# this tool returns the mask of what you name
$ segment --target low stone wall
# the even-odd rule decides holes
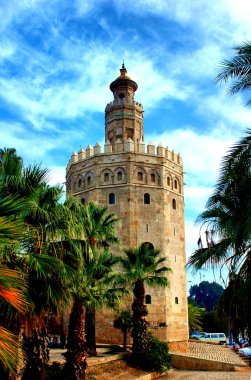
[[[171,354],[172,356],[172,366],[177,369],[195,370],[214,371],[235,371],[235,367],[234,364],[227,363],[204,359],[187,356],[180,355],[172,352]]]
[[[169,350],[173,352],[180,352],[178,353],[185,352],[183,353],[189,352],[189,348],[188,341],[176,341],[172,342],[167,342],[168,344]]]

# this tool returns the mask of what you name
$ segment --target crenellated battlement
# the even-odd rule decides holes
[[[168,160],[173,162],[178,165],[182,166],[182,159],[179,153],[177,155],[173,150],[169,150],[169,147],[164,147],[161,143],[156,147],[151,141],[147,145],[143,142],[139,142],[136,147],[134,143],[131,138],[127,138],[129,139],[123,144],[121,140],[119,139],[116,140],[114,147],[112,145],[109,141],[105,143],[103,153],[101,145],[97,143],[92,147],[88,144],[85,150],[82,147],[78,153],[74,151],[68,163],[66,171],[68,171],[72,165],[84,160],[88,159],[92,157],[103,155],[111,155],[121,153],[134,153],[146,155],[166,158]]]
[[[128,101],[125,99],[116,99],[111,102],[107,104],[105,110],[106,112],[115,107],[128,106],[132,106],[141,111],[143,110],[143,108],[142,104],[136,101]]]

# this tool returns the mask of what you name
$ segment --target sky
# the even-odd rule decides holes
[[[186,253],[188,258],[196,248],[199,232],[194,223],[197,216],[203,210],[217,180],[221,160],[232,144],[243,136],[251,121],[251,108],[245,107],[245,93],[230,97],[227,93],[227,85],[216,84],[215,77],[219,71],[221,61],[233,57],[233,47],[251,39],[251,2],[244,0],[126,0],[16,0],[8,1],[0,0],[0,147],[15,147],[19,155],[23,157],[25,165],[38,162],[51,169],[51,184],[63,183],[65,179],[65,169],[72,152],[96,143],[104,144],[104,108],[113,98],[108,86],[118,75],[123,59],[130,77],[138,83],[135,99],[144,105],[145,142],[161,143],[182,156],[185,174],[185,190]],[[218,280],[211,270],[193,274],[188,272],[188,286],[203,280]]]

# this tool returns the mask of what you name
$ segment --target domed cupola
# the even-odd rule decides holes
[[[114,81],[110,84],[110,89],[113,93],[115,99],[120,99],[133,100],[134,94],[138,87],[137,83],[130,78],[130,77],[126,75],[128,73],[123,62],[121,70],[120,71],[120,76]]]
[[[110,84],[110,90],[113,92],[114,100],[106,106],[105,114],[106,124],[106,142],[111,142],[114,151],[114,144],[119,139],[124,144],[128,138],[132,139],[136,147],[139,141],[143,141],[143,108],[141,104],[134,101],[134,94],[138,87],[137,83],[128,76],[124,63],[123,63],[120,72],[120,76]]]

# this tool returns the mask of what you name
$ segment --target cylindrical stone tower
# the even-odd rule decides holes
[[[171,349],[187,350],[188,327],[186,281],[186,269],[184,220],[183,169],[181,157],[160,144],[157,148],[150,142],[145,150],[143,130],[143,110],[142,105],[134,100],[134,94],[137,89],[137,84],[129,77],[123,64],[120,71],[121,75],[111,83],[110,87],[115,99],[105,107],[105,130],[106,142],[103,154],[100,145],[96,144],[93,149],[88,145],[85,152],[82,148],[78,154],[74,152],[67,167],[67,192],[72,194],[81,202],[85,204],[92,201],[102,205],[108,204],[110,212],[116,213],[120,220],[118,235],[121,240],[120,251],[125,247],[135,247],[144,242],[149,243],[160,250],[172,271],[168,276],[170,284],[169,288],[146,288],[146,301],[149,312],[147,319],[150,324],[150,330],[162,340],[168,341]],[[116,343],[121,337],[117,330],[113,328],[113,317],[110,312],[103,311],[98,314],[97,323],[97,341]]]

